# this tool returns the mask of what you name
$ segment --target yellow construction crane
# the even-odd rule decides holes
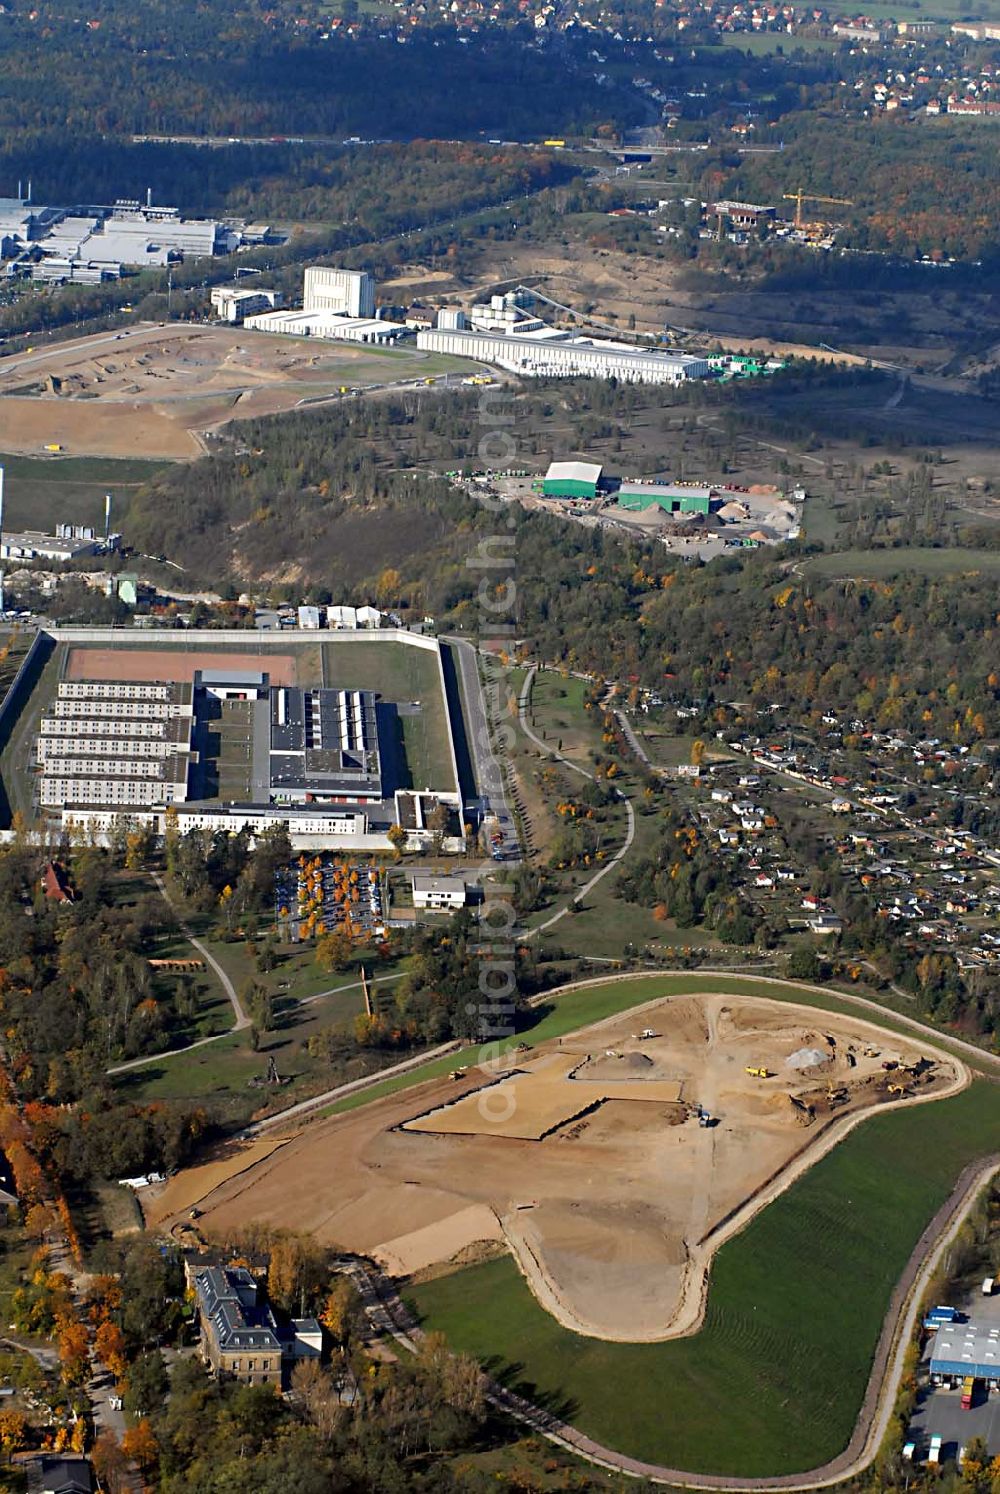
[[[854,205],[853,200],[809,194],[800,188],[794,193],[783,194],[783,200],[796,201],[795,226],[802,227],[802,206],[804,201],[841,205]]]

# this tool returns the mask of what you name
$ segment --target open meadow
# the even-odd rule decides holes
[[[704,1325],[691,1337],[655,1344],[614,1344],[569,1332],[537,1303],[509,1256],[412,1285],[406,1293],[427,1328],[443,1331],[453,1349],[478,1356],[493,1375],[601,1442],[634,1456],[693,1472],[762,1477],[809,1470],[844,1450],[857,1416],[888,1301],[921,1232],[969,1162],[1000,1147],[1000,1104],[994,1086],[979,1080],[962,1093],[939,1103],[881,1115],[860,1126],[721,1248],[713,1264]]]

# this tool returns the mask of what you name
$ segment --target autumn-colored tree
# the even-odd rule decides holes
[[[124,1433],[121,1446],[125,1456],[136,1463],[143,1472],[156,1461],[159,1449],[150,1421],[144,1417]]]
[[[9,1462],[14,1454],[26,1447],[28,1424],[26,1416],[17,1410],[10,1409],[0,1412],[0,1444],[6,1453]]]
[[[358,1294],[352,1283],[345,1277],[338,1277],[333,1283],[326,1297],[320,1316],[320,1321],[341,1348],[346,1349],[349,1343],[358,1309]]]
[[[378,605],[383,607],[399,601],[402,583],[401,576],[398,570],[387,567],[379,574],[376,585],[375,594]]]
[[[129,831],[126,837],[125,860],[126,869],[135,871],[142,870],[148,859],[152,846],[152,836],[149,830],[144,828],[136,828]]]
[[[124,1335],[118,1325],[109,1320],[104,1320],[97,1329],[94,1338],[94,1349],[98,1358],[119,1382],[124,1376],[127,1365],[125,1352],[126,1344]]]
[[[306,1417],[324,1439],[332,1437],[346,1416],[346,1409],[341,1405],[338,1390],[329,1372],[323,1368],[317,1359],[306,1359],[298,1362],[292,1370],[291,1387],[303,1407]]]
[[[290,1234],[282,1234],[272,1242],[268,1272],[268,1295],[288,1311],[304,1311],[307,1304],[316,1298],[327,1276],[328,1270],[325,1252],[310,1239]]]
[[[403,826],[394,823],[387,832],[387,837],[393,849],[394,859],[396,863],[400,861],[408,840],[408,833]]]
[[[31,1205],[25,1216],[24,1225],[26,1232],[35,1239],[42,1240],[55,1223],[55,1217],[51,1209],[42,1203],[36,1203]]]
[[[110,1430],[104,1430],[93,1447],[92,1458],[94,1467],[102,1486],[110,1494],[120,1494],[126,1485],[127,1467],[127,1458]]]
[[[82,1385],[87,1377],[89,1361],[89,1344],[87,1330],[83,1324],[71,1317],[62,1317],[58,1323],[59,1355],[63,1382],[69,1386]]]
[[[341,971],[347,968],[354,952],[353,940],[342,930],[338,929],[326,934],[317,941],[316,950],[316,961],[320,968],[326,972]]]

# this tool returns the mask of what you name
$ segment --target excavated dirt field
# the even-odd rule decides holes
[[[939,1051],[860,1021],[765,999],[710,995],[660,1000],[530,1052],[511,1055],[502,1074],[472,1067],[457,1080],[441,1079],[304,1128],[281,1150],[220,1181],[218,1157],[143,1195],[149,1223],[176,1227],[196,1199],[209,1237],[255,1221],[311,1232],[323,1241],[374,1256],[399,1277],[448,1261],[479,1241],[505,1238],[540,1301],[570,1328],[606,1338],[650,1341],[694,1331],[701,1317],[708,1264],[719,1244],[874,1109],[890,1103],[915,1104],[953,1092],[969,1081],[964,1065]]]
[[[285,412],[308,400],[337,395],[342,386],[351,389],[419,377],[424,355],[384,356],[366,346],[278,336],[227,326],[171,326],[164,328],[141,326],[124,332],[70,341],[10,359],[0,370],[0,450],[38,453],[45,445],[58,444],[65,454],[191,460],[205,451],[203,436],[232,420]]]

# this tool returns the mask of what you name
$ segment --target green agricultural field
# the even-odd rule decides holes
[[[856,1419],[888,1301],[917,1239],[967,1163],[1000,1147],[1000,1096],[993,1085],[981,1080],[953,1099],[867,1120],[720,1251],[713,1266],[705,1326],[694,1337],[656,1345],[614,1344],[571,1334],[537,1305],[511,1259],[505,1257],[414,1287],[409,1294],[426,1327],[444,1331],[453,1348],[479,1356],[495,1376],[558,1413],[599,1442],[638,1457],[688,1471],[762,1477],[812,1469],[844,1449]]]

